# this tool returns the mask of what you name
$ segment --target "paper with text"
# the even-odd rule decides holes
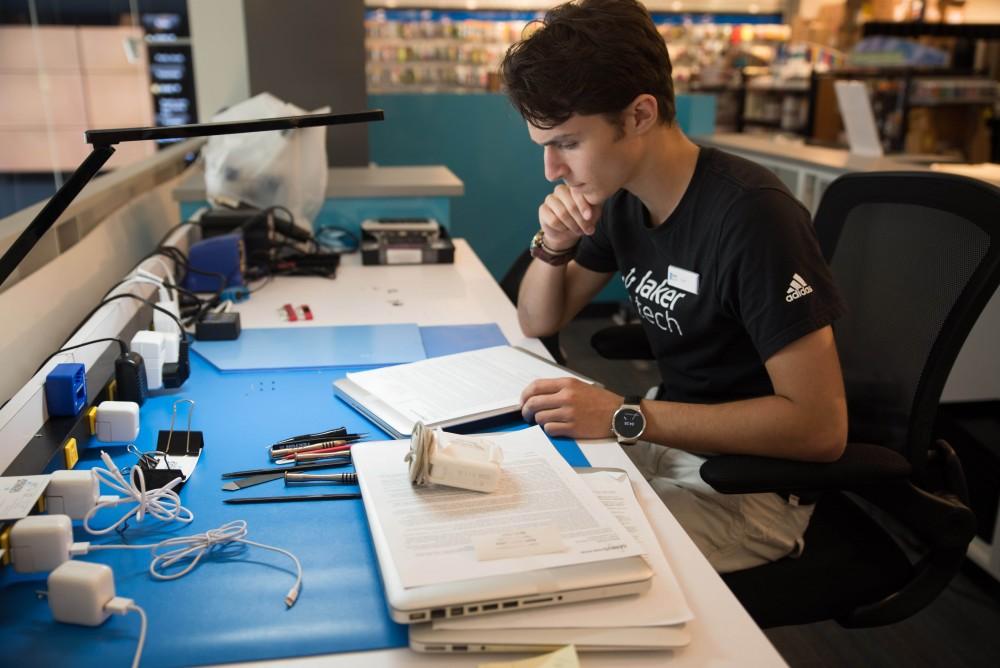
[[[47,486],[50,478],[49,474],[0,477],[0,520],[17,520],[28,516],[35,507],[35,505]]]
[[[519,407],[521,391],[535,379],[571,376],[575,374],[509,345],[488,348],[434,358],[406,364],[346,374],[352,382],[391,406],[409,419],[432,425],[459,418]]]
[[[643,546],[647,560],[654,573],[651,588],[643,594],[541,609],[512,611],[501,615],[439,620],[433,622],[433,628],[462,630],[471,629],[558,628],[608,628],[674,625],[690,621],[693,617],[680,587],[635,496],[625,472],[593,471],[580,476],[616,518]]]
[[[437,486],[416,488],[411,485],[404,457],[409,448],[408,442],[359,444],[352,452],[356,469],[364,481],[369,522],[380,524],[402,584],[407,588],[641,555],[643,547],[619,524],[557,452],[539,426],[525,430],[489,435],[504,452],[503,472],[497,491],[487,494]],[[498,540],[501,535],[547,525],[559,531],[558,550],[544,553],[512,554],[510,558],[479,559],[474,544]]]

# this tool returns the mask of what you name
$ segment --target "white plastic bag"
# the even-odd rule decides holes
[[[322,126],[295,130],[260,132],[211,137],[204,148],[206,189],[210,199],[220,196],[238,199],[260,208],[279,205],[288,208],[295,217],[296,224],[311,231],[313,220],[323,204],[327,183],[326,128]],[[329,113],[329,106],[309,113],[265,92],[227,109],[213,117],[214,122],[261,119],[315,113]]]

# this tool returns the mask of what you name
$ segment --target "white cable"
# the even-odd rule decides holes
[[[140,632],[136,650],[131,667],[138,668],[144,646],[148,625],[147,615],[144,610],[131,599],[115,596],[104,607],[106,612],[119,615],[124,615],[131,611],[137,612],[140,617]]]
[[[288,608],[292,607],[296,601],[300,592],[302,579],[302,567],[297,557],[288,550],[246,539],[248,528],[245,520],[235,520],[201,534],[167,539],[155,544],[131,545],[92,545],[84,543],[77,543],[72,547],[79,548],[78,554],[84,554],[88,551],[118,549],[150,549],[154,557],[149,566],[149,572],[154,579],[169,580],[180,578],[192,571],[201,559],[213,546],[231,543],[242,543],[287,555],[294,563],[296,568],[296,581],[284,599]],[[191,560],[187,566],[175,573],[165,573],[166,569],[183,560]]]
[[[148,258],[146,261],[152,261],[158,263],[163,270],[166,283],[175,284],[173,276],[173,272],[170,268],[169,264],[166,262],[165,258],[159,255],[155,255]]]
[[[132,664],[132,668],[138,668],[144,646],[148,625],[147,617],[145,611],[139,606],[133,603],[128,609],[138,613],[140,617],[140,633],[136,651]]]
[[[134,515],[137,522],[142,522],[146,514],[162,521],[177,521],[189,524],[194,518],[194,514],[181,504],[179,496],[173,489],[182,482],[179,476],[160,488],[151,490],[146,489],[143,471],[140,466],[133,466],[127,482],[106,452],[102,451],[101,457],[107,469],[95,468],[94,470],[99,480],[122,495],[114,500],[102,498],[85,516],[83,524],[85,530],[92,534],[99,535],[106,534],[116,529]],[[90,521],[97,512],[104,508],[108,508],[131,502],[137,504],[113,524],[103,529],[95,529],[90,526]]]
[[[133,274],[119,283],[115,290],[133,283],[139,283],[153,285],[158,288],[158,295],[159,301],[170,301],[168,291],[162,281],[157,278],[151,278],[150,275],[138,274]]]

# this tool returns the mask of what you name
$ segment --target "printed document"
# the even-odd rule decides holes
[[[611,514],[558,453],[539,426],[522,431],[486,435],[504,451],[503,469],[499,489],[489,494],[436,486],[413,487],[403,458],[409,450],[409,442],[358,444],[352,452],[355,467],[370,492],[369,523],[380,523],[402,585],[408,588],[642,555],[643,547]]]
[[[410,419],[430,426],[472,416],[496,415],[519,406],[521,391],[535,379],[574,376],[587,382],[591,381],[517,348],[508,345],[488,348],[423,360],[411,363],[346,374],[349,380]]]
[[[596,470],[580,475],[592,491],[620,522],[643,546],[647,561],[654,572],[651,588],[644,594],[542,609],[510,611],[504,614],[455,619],[434,620],[433,629],[477,629],[574,628],[609,628],[675,625],[690,621],[693,617],[680,587],[635,496],[626,472]]]
[[[35,507],[35,505],[47,486],[50,478],[49,474],[0,477],[0,520],[17,520],[28,516]]]

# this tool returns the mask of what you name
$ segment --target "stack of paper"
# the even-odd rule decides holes
[[[411,624],[411,646],[421,651],[451,651],[451,647],[476,647],[478,651],[507,651],[575,644],[581,649],[661,649],[685,645],[689,639],[684,623],[692,618],[684,597],[637,502],[625,472],[600,470],[580,476],[567,465],[538,426],[523,431],[483,435],[504,451],[503,475],[497,491],[487,494],[442,487],[412,487],[403,459],[408,442],[360,444],[353,452],[391,615],[398,621]]]
[[[517,645],[575,644],[581,649],[646,649],[688,645],[690,636],[685,626],[693,617],[678,583],[657,542],[656,538],[637,501],[626,473],[622,471],[595,469],[581,474],[590,489],[642,546],[647,560],[654,571],[652,587],[645,593],[634,596],[587,602],[546,609],[520,610],[506,614],[462,619],[437,620],[416,631],[421,642],[489,644],[510,648]]]

